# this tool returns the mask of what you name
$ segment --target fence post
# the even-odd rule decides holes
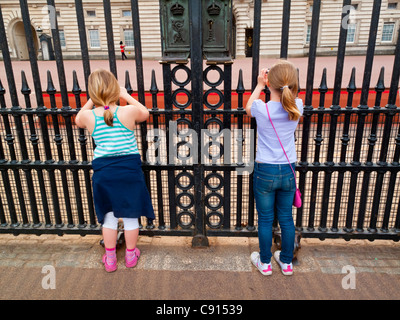
[[[189,0],[189,12],[191,24],[190,29],[191,72],[192,82],[192,106],[194,130],[196,131],[199,142],[201,138],[201,130],[204,124],[203,107],[203,79],[202,40],[202,22],[201,18],[202,14],[201,6],[201,2],[197,0]],[[208,240],[206,236],[205,211],[204,202],[204,168],[198,160],[193,166],[195,202],[195,225],[194,236],[192,240],[192,247],[201,247],[208,246]],[[201,143],[198,144],[198,155],[201,156]]]

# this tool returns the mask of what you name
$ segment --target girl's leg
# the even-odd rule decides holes
[[[272,241],[272,228],[274,217],[274,193],[267,195],[260,195],[255,192],[256,206],[258,214],[258,233],[260,253],[260,259],[262,263],[270,263],[272,255],[271,251]]]
[[[126,244],[126,248],[129,250],[133,250],[136,248],[139,232],[139,228],[132,230],[124,230],[124,235]]]
[[[272,255],[271,251],[272,241],[272,228],[274,217],[274,207],[275,197],[274,182],[273,177],[263,174],[262,170],[256,170],[254,176],[254,193],[258,215],[258,233],[260,253],[260,259],[262,263],[270,263]]]
[[[123,218],[124,226],[124,235],[126,244],[126,248],[129,250],[134,250],[136,247],[137,242],[139,233],[139,222],[137,218]]]
[[[295,228],[292,213],[292,207],[294,195],[294,191],[278,190],[276,199],[277,215],[278,219],[281,230],[282,249],[280,255],[280,261],[283,263],[289,264],[293,261],[293,256],[295,236]]]
[[[137,218],[124,218],[124,233],[126,245],[126,250],[125,257],[126,267],[130,268],[136,266],[138,259],[140,255],[140,249],[136,248],[139,232],[139,223]]]
[[[116,247],[117,238],[118,230],[118,220],[119,219],[114,216],[113,212],[110,212],[105,215],[104,222],[102,228],[103,239],[105,248],[111,249]]]
[[[111,249],[116,247],[117,237],[118,234],[117,229],[111,229],[103,227],[102,230],[104,244],[105,248]]]
[[[114,272],[117,268],[116,245],[117,237],[118,219],[114,217],[113,212],[110,212],[105,215],[105,217],[102,230],[103,238],[105,249],[105,253],[102,260],[103,260],[104,265],[107,272]]]

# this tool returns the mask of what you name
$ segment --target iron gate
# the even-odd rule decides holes
[[[151,79],[150,119],[137,127],[137,138],[143,162],[143,168],[156,213],[155,221],[141,221],[141,235],[176,235],[193,236],[193,246],[207,246],[207,236],[257,236],[257,221],[253,196],[252,163],[255,151],[256,122],[246,116],[243,105],[245,91],[241,71],[236,90],[232,90],[232,63],[203,66],[201,27],[201,1],[189,0],[191,25],[190,34],[190,64],[168,62],[163,64],[163,106],[158,100],[158,91],[154,70]],[[296,227],[304,237],[359,239],[400,239],[400,199],[399,174],[400,140],[399,111],[396,102],[400,70],[400,43],[398,39],[387,101],[381,101],[385,88],[382,71],[375,89],[375,104],[368,105],[372,69],[381,4],[381,0],[374,0],[360,102],[359,106],[353,107],[353,98],[356,91],[354,69],[346,90],[347,104],[340,105],[347,30],[341,27],[335,70],[324,70],[318,92],[314,92],[314,76],[321,1],[315,0],[313,4],[307,74],[298,76],[307,78],[304,115],[296,132],[296,142],[299,158],[296,168],[303,197],[303,206],[293,211]],[[52,34],[62,103],[56,99],[56,92],[50,71],[46,91],[42,88],[32,34],[27,0],[19,0],[29,53],[32,79],[27,79],[23,71],[21,91],[25,106],[21,106],[8,47],[1,6],[0,11],[0,42],[6,73],[0,80],[7,79],[11,104],[7,106],[5,89],[0,82],[1,123],[0,156],[0,233],[98,234],[101,230],[96,220],[91,189],[91,161],[94,145],[87,132],[74,126],[74,118],[86,97],[80,88],[75,72],[72,92],[76,108],[72,108],[67,89],[64,65],[56,17]],[[146,105],[141,44],[138,0],[131,0],[138,96],[140,102]],[[254,13],[252,76],[252,88],[255,88],[259,67],[260,29],[262,0],[254,0]],[[82,1],[75,0],[75,5],[86,85],[91,70]],[[113,37],[110,0],[103,0],[110,69],[117,76],[117,68]],[[287,58],[291,0],[284,0],[280,58]],[[325,108],[326,72],[335,72],[332,106]],[[133,92],[127,71],[124,85],[129,93]],[[312,98],[319,93],[319,107],[312,107]],[[35,94],[33,99],[29,83],[33,84]],[[343,7],[351,4],[351,0],[343,0]],[[47,5],[55,7],[54,0],[48,0]],[[265,100],[270,98],[266,87]],[[46,107],[45,98],[49,100],[50,107]],[[210,72],[217,76],[211,79]]]

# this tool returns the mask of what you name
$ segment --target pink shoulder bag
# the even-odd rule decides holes
[[[269,119],[274,130],[278,138],[279,142],[288,161],[294,176],[296,187],[296,191],[294,197],[293,204],[296,208],[300,208],[302,205],[301,193],[299,189],[297,188],[296,175],[294,170],[292,167],[289,159],[281,142],[276,130],[274,126],[271,118],[269,112],[268,106],[266,103],[266,107]]]

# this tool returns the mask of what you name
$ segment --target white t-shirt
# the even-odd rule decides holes
[[[274,130],[269,119],[266,107],[266,103],[259,99],[252,102],[251,111],[252,116],[256,118],[258,139],[256,157],[256,162],[275,164],[289,164]],[[285,110],[280,102],[269,101],[268,104],[269,112],[275,128],[277,132],[288,157],[290,162],[293,163],[297,161],[294,137],[294,133],[298,124],[299,120],[295,121],[289,119],[287,111]],[[303,114],[303,100],[296,98],[296,104],[301,114]]]

